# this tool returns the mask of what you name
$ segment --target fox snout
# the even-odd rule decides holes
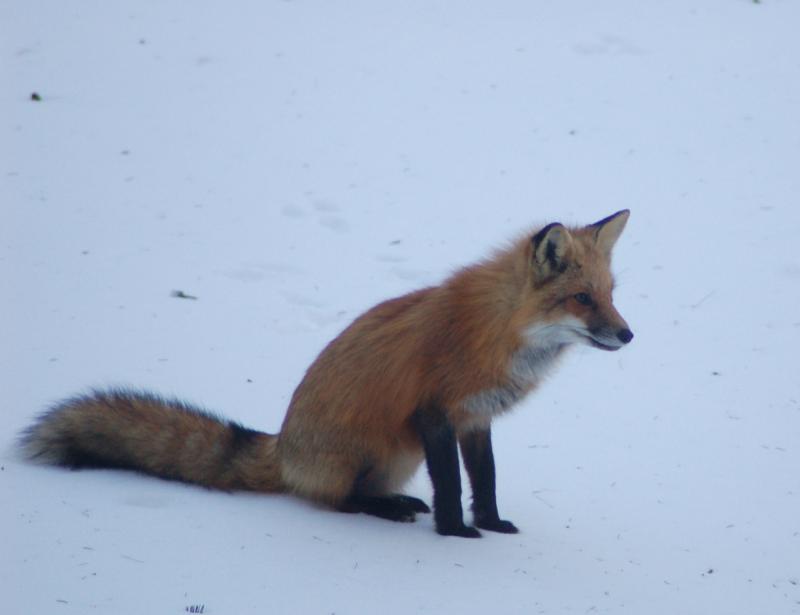
[[[607,350],[617,350],[632,341],[634,335],[624,318],[619,314],[609,296],[606,301],[600,301],[593,319],[588,319],[588,329],[595,346]]]
[[[589,329],[589,340],[594,347],[605,350],[612,351],[618,350],[632,341],[634,334],[626,325],[617,328],[607,327],[599,327],[595,329]]]

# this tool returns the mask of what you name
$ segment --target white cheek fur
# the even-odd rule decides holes
[[[586,329],[582,322],[573,317],[568,317],[559,322],[536,325],[525,331],[524,336],[526,345],[514,354],[509,363],[507,370],[507,382],[502,386],[484,390],[471,396],[465,400],[464,407],[473,414],[486,417],[490,417],[506,411],[525,396],[534,387],[546,377],[554,366],[558,358],[566,346],[578,342],[589,343],[585,334],[580,333]]]
[[[525,339],[531,347],[541,348],[576,343],[588,343],[587,337],[588,331],[584,322],[573,316],[567,316],[558,321],[534,325],[525,330]]]

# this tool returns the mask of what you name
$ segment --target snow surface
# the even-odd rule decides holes
[[[790,0],[486,2],[247,1],[235,2],[9,0],[0,4],[0,153],[0,381],[3,443],[0,464],[0,605],[4,613],[181,613],[200,605],[208,615],[251,613],[358,614],[463,613],[783,614],[800,612],[800,391],[797,350],[800,333],[800,211],[800,3]],[[187,398],[254,427],[276,431],[294,387],[321,347],[361,311],[381,300],[437,281],[537,222],[589,223],[627,206],[633,215],[616,251],[617,305],[637,335],[632,345],[616,354],[577,348],[545,387],[495,427],[500,507],[523,531],[471,541],[435,535],[429,515],[410,525],[329,512],[289,497],[221,493],[117,471],[72,472],[20,462],[12,445],[17,433],[51,402],[96,385],[127,384]],[[430,500],[430,483],[421,471],[407,491]],[[178,289],[198,300],[171,297]]]

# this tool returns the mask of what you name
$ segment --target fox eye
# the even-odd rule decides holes
[[[587,293],[580,292],[574,295],[574,299],[580,304],[586,306],[591,306],[593,303],[592,297]]]

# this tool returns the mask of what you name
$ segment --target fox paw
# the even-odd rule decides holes
[[[485,520],[476,520],[476,526],[482,529],[499,533],[514,534],[519,532],[518,528],[511,522],[507,520],[495,519],[488,520],[484,519]]]
[[[426,504],[417,498],[401,495],[377,496],[368,496],[352,495],[340,508],[341,512],[360,513],[365,513],[396,522],[415,522],[416,512],[430,512]]]
[[[419,513],[429,513],[432,511],[427,504],[421,499],[410,496],[399,494],[390,497],[402,505],[408,506],[413,511]]]
[[[468,526],[461,524],[463,525],[448,527],[437,527],[436,530],[440,535],[447,536],[454,536],[466,538],[481,538],[481,533],[474,527]]]

